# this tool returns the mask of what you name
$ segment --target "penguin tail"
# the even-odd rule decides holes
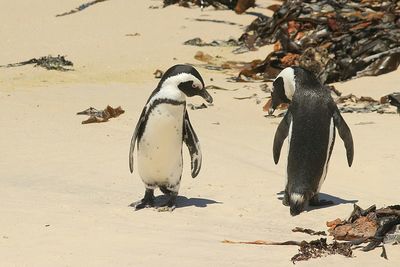
[[[298,193],[291,193],[290,196],[289,200],[290,208],[290,214],[293,216],[295,216],[301,213],[304,209],[305,204],[306,200],[306,196],[304,194]]]

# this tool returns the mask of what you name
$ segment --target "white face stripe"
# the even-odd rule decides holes
[[[329,157],[330,149],[333,143],[334,139],[334,134],[335,128],[333,118],[331,118],[329,129],[329,137],[327,150],[325,163],[323,169],[323,173],[320,179],[318,187],[317,192],[319,192],[322,185],[325,180],[327,173],[328,166],[329,162]]]
[[[164,81],[162,85],[161,90],[166,86],[173,86],[177,87],[180,83],[191,81],[193,81],[193,85],[200,89],[204,89],[203,88],[201,81],[193,75],[188,73],[181,73],[176,75],[175,75],[168,78]]]
[[[282,77],[283,79],[285,93],[286,97],[290,100],[292,100],[295,90],[295,80],[294,69],[291,67],[287,67],[281,71],[277,77],[277,78]]]

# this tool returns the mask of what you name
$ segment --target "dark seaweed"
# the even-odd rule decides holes
[[[71,68],[74,64],[70,61],[65,59],[65,56],[60,56],[59,54],[56,58],[50,55],[48,56],[40,57],[39,59],[35,58],[29,60],[16,63],[13,63],[5,65],[0,65],[0,67],[8,68],[11,67],[17,67],[32,64],[34,64],[34,67],[40,66],[48,70],[67,71],[74,70]]]

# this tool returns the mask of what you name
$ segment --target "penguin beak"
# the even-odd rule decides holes
[[[273,108],[272,98],[270,98],[267,103],[263,106],[263,111],[268,112],[268,115],[272,115],[272,114],[275,110],[274,106]]]
[[[275,109],[271,107],[270,109],[269,107],[268,114],[268,115],[272,115],[275,110]]]
[[[213,101],[213,99],[211,95],[204,89],[202,89],[199,95],[203,98],[209,103],[212,103]]]

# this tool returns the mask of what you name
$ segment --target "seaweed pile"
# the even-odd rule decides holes
[[[40,66],[48,70],[67,71],[74,70],[71,68],[74,64],[70,61],[65,59],[65,56],[61,56],[59,55],[56,57],[50,55],[48,56],[44,56],[37,59],[38,58],[33,58],[29,60],[16,63],[13,63],[5,65],[0,65],[0,67],[8,68],[13,67],[17,67],[27,65],[34,64],[34,67]]]
[[[378,209],[374,205],[364,210],[355,204],[354,203],[354,208],[351,214],[347,220],[336,219],[327,223],[327,226],[331,228],[327,231],[337,240],[351,241],[353,245],[361,244],[367,242],[368,244],[361,249],[364,251],[369,251],[374,249],[379,246],[382,246],[383,251],[381,256],[387,259],[387,256],[383,244],[387,243],[398,244],[400,243],[400,205],[394,205]]]
[[[304,241],[300,243],[299,252],[292,257],[291,260],[293,264],[297,261],[304,261],[308,260],[312,258],[318,258],[330,255],[340,254],[346,257],[353,257],[353,252],[351,248],[351,243],[340,243],[336,241],[328,245],[326,238],[321,238],[319,239],[308,242]]]
[[[305,261],[314,258],[318,258],[338,254],[347,257],[353,257],[353,250],[361,247],[363,251],[371,251],[377,247],[381,246],[383,250],[381,256],[388,260],[384,244],[400,244],[400,205],[394,205],[378,209],[374,205],[365,210],[354,204],[354,208],[348,220],[335,219],[326,223],[329,228],[328,232],[335,238],[332,243],[328,243],[326,238],[321,238],[310,241],[296,241],[292,240],[281,242],[260,240],[252,241],[239,241],[223,240],[222,243],[229,244],[268,245],[294,245],[299,246],[299,251],[291,259],[293,264],[298,261]],[[311,229],[305,229],[300,227],[296,227],[291,231],[305,233],[311,235],[326,235],[325,231],[315,231]],[[368,243],[365,247],[359,246],[364,243]]]
[[[397,107],[397,113],[400,113],[399,111],[400,103],[399,106],[396,98],[397,95],[400,96],[397,92],[392,94],[381,97],[379,101],[374,99],[370,97],[366,97],[364,96],[358,97],[353,94],[337,97],[335,101],[339,109],[343,113],[366,113],[375,112],[381,114],[395,114],[396,110],[390,105]]]
[[[246,31],[240,38],[248,50],[268,44],[274,44],[274,51],[255,67],[242,71],[241,75],[253,78],[261,74],[264,80],[273,79],[284,68],[295,64],[314,71],[324,83],[343,81],[356,77],[367,76],[375,76],[396,70],[400,63],[400,1],[379,0],[327,0],[317,1],[307,0],[303,1],[293,0],[287,0],[281,5],[275,5],[268,7],[275,12],[272,17],[261,16],[255,20],[247,27]]]
[[[112,107],[108,105],[104,110],[98,110],[95,108],[91,107],[83,111],[77,113],[77,115],[86,115],[90,117],[82,122],[82,124],[95,123],[99,123],[106,122],[111,118],[115,118],[124,113],[126,112],[119,106],[116,108],[112,108]]]
[[[249,8],[254,6],[255,4],[255,0],[164,0],[163,2],[165,7],[170,5],[177,4],[184,7],[189,7],[192,5],[200,6],[202,8],[206,7],[211,6],[218,9],[230,9],[234,10],[237,14],[240,14],[244,12]]]

